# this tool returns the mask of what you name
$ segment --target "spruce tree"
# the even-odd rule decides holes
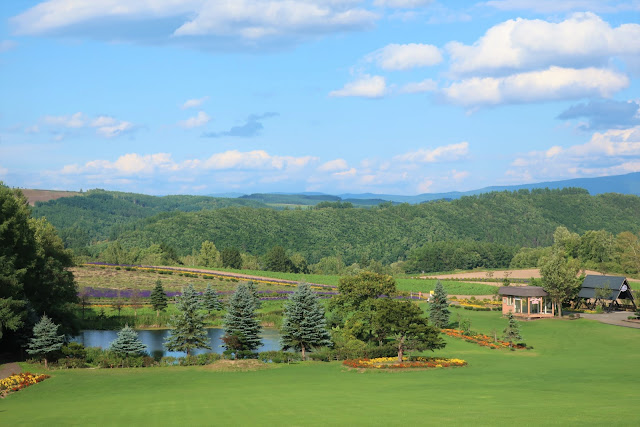
[[[208,311],[209,313],[213,310],[222,310],[222,303],[218,298],[217,294],[210,284],[206,288],[202,300],[202,307]]]
[[[259,310],[262,306],[262,303],[259,296],[256,285],[253,281],[248,281],[247,283],[247,287],[248,289],[251,293],[254,299],[255,308]]]
[[[144,355],[147,351],[147,346],[142,343],[139,339],[137,332],[127,325],[122,330],[118,332],[117,338],[110,344],[109,350],[121,356],[135,356]]]
[[[183,288],[181,297],[177,298],[176,306],[180,312],[176,315],[172,316],[170,323],[171,328],[169,336],[165,340],[165,347],[171,351],[181,351],[186,352],[187,356],[191,355],[191,351],[198,348],[211,349],[206,331],[204,327],[204,314],[197,312],[200,306],[199,297],[191,283],[187,288]]]
[[[330,335],[326,327],[326,320],[324,310],[320,304],[317,297],[313,292],[308,284],[302,282],[290,296],[284,307],[284,316],[281,331],[281,343],[284,350],[291,348],[301,351],[303,361],[305,358],[305,351],[314,347],[325,346],[331,345]]]
[[[435,326],[439,328],[446,328],[449,324],[449,318],[450,312],[448,308],[447,294],[439,279],[434,289],[434,293],[429,304],[429,321]]]
[[[37,324],[33,328],[33,336],[30,340],[26,351],[30,354],[42,357],[45,363],[45,369],[48,369],[47,355],[55,351],[60,350],[64,342],[64,335],[58,335],[58,326],[45,314]]]
[[[157,317],[159,317],[159,312],[165,310],[168,306],[166,294],[165,293],[160,279],[158,279],[154,288],[150,296],[150,301],[154,310],[157,312]]]
[[[504,335],[504,339],[509,342],[510,349],[513,345],[513,342],[517,340],[522,340],[519,329],[519,325],[513,313],[511,312],[507,315],[508,323],[507,327],[503,331]]]
[[[240,284],[234,293],[228,301],[227,314],[224,321],[225,336],[223,338],[225,349],[236,352],[236,358],[238,358],[238,352],[255,350],[262,344],[259,335],[261,331],[261,327],[255,313],[255,302],[254,297],[246,284]]]

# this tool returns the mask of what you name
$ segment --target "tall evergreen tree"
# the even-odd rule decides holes
[[[45,315],[43,315],[40,321],[33,327],[33,337],[29,342],[27,350],[27,353],[42,357],[45,363],[45,369],[48,369],[47,355],[55,351],[60,350],[64,342],[64,335],[58,335],[58,326],[50,318]]]
[[[513,313],[511,312],[507,315],[508,323],[507,327],[503,331],[504,335],[504,339],[509,342],[510,347],[512,347],[514,341],[519,340],[523,340],[520,334],[519,325]]]
[[[281,331],[281,343],[284,350],[291,348],[301,351],[303,361],[305,358],[305,350],[314,347],[331,345],[330,335],[326,327],[326,322],[324,310],[320,304],[317,297],[312,291],[309,285],[305,283],[301,283],[290,297],[284,307],[284,316]]]
[[[429,321],[435,326],[439,328],[446,328],[449,324],[449,320],[450,312],[448,308],[447,294],[441,282],[438,280],[435,287],[434,292],[429,305]]]
[[[179,311],[177,315],[172,316],[170,323],[171,329],[170,334],[165,340],[165,347],[171,351],[184,351],[189,356],[192,350],[200,348],[211,349],[206,331],[204,327],[204,315],[198,311],[200,306],[199,297],[191,283],[187,288],[183,288],[182,296],[177,299],[176,305]]]
[[[208,311],[209,313],[213,310],[222,310],[222,304],[218,297],[216,292],[210,284],[206,287],[203,295],[202,302],[202,307]]]
[[[246,284],[240,284],[229,300],[224,324],[225,334],[223,340],[227,349],[235,351],[237,359],[239,351],[247,351],[256,350],[261,344],[261,340],[259,334],[262,328],[255,314],[255,302],[252,294]]]
[[[117,338],[110,344],[109,350],[122,356],[135,356],[144,355],[147,351],[147,346],[142,343],[139,339],[137,332],[127,325],[122,330],[118,332]]]
[[[247,282],[247,287],[254,299],[255,308],[259,310],[262,306],[262,303],[255,284],[252,280]]]
[[[154,288],[150,296],[150,301],[154,310],[157,312],[157,317],[159,317],[159,312],[165,310],[168,306],[166,294],[165,293],[160,279],[158,279]]]

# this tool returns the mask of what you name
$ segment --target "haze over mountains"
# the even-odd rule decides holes
[[[530,190],[540,188],[558,189],[572,187],[584,188],[592,195],[607,193],[616,193],[634,195],[640,195],[640,171],[623,175],[597,177],[593,178],[581,178],[565,180],[506,186],[492,186],[470,191],[438,193],[426,193],[413,196],[365,193],[357,194],[348,193],[336,195],[311,192],[295,193],[259,193],[250,195],[238,193],[210,194],[214,197],[246,198],[260,201],[265,203],[313,205],[321,201],[348,201],[357,206],[376,205],[385,201],[414,204],[433,200],[446,199],[454,200],[464,196],[468,196],[497,191],[516,191],[522,189]]]

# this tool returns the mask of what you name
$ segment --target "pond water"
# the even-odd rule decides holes
[[[164,339],[169,335],[169,329],[163,329],[159,330],[137,330],[140,341],[147,346],[147,350],[151,356],[158,359],[165,356],[178,357],[183,357],[187,354],[183,352],[171,352],[166,350],[163,346]],[[116,339],[118,331],[104,330],[83,330],[80,335],[74,337],[72,341],[78,342],[86,347],[100,347],[104,349],[108,348],[111,342]],[[278,331],[274,329],[263,329],[261,335],[262,341],[262,345],[257,351],[261,352],[265,351],[280,350],[280,335]],[[198,354],[211,352],[220,353],[224,351],[221,338],[224,334],[224,330],[219,328],[208,328],[207,332],[212,350],[204,350],[200,349],[193,352],[193,354]]]

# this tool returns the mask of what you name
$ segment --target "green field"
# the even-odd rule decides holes
[[[527,351],[492,350],[447,337],[448,346],[434,354],[462,358],[470,362],[468,367],[408,372],[350,372],[339,363],[310,362],[251,372],[215,372],[205,367],[191,367],[52,371],[51,379],[9,396],[0,402],[0,425],[390,425],[608,425],[638,425],[640,421],[639,370],[640,330],[607,325],[585,319],[573,320],[543,320],[521,323],[523,338],[535,349]],[[472,329],[487,333],[505,328],[506,322],[497,312],[463,312],[472,319]],[[29,367],[41,373],[41,368]]]

